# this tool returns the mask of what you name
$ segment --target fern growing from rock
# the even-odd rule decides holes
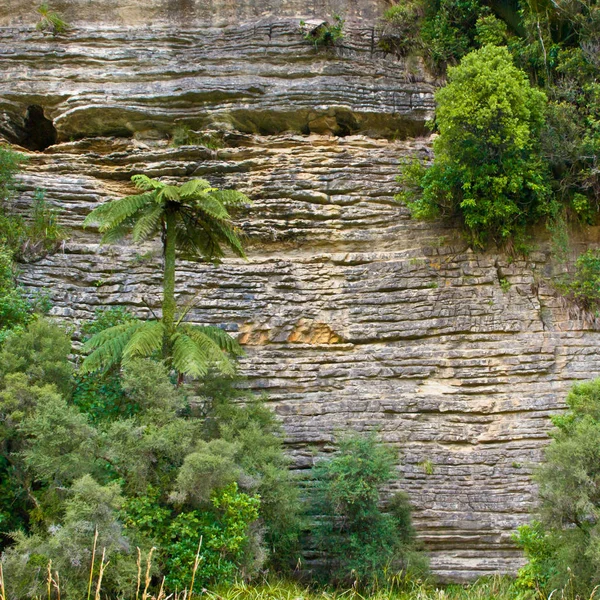
[[[184,322],[185,313],[177,318],[175,294],[175,266],[177,249],[188,257],[219,262],[227,248],[240,258],[245,255],[238,233],[232,222],[229,209],[248,203],[249,199],[242,193],[231,190],[218,190],[202,179],[191,180],[180,186],[170,185],[143,175],[136,175],[131,178],[139,193],[109,202],[93,210],[84,221],[84,226],[97,225],[102,235],[102,243],[113,243],[131,233],[134,242],[140,243],[161,235],[164,257],[162,319],[156,320],[127,322],[107,329],[95,335],[84,344],[84,351],[90,352],[81,366],[87,372],[107,369],[118,363],[126,364],[136,358],[160,354],[178,374],[195,377],[204,376],[211,364],[227,375],[233,372],[233,366],[227,354],[238,355],[242,352],[236,341],[220,328],[195,326]]]

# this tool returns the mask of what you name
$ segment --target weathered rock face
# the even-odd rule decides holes
[[[181,180],[193,176],[205,177],[218,186],[235,186],[255,201],[240,223],[248,238],[248,262],[231,259],[219,267],[182,262],[176,279],[182,301],[198,296],[191,318],[197,322],[219,324],[238,336],[248,350],[241,366],[252,388],[265,392],[286,427],[288,446],[299,469],[312,464],[311,448],[330,449],[338,431],[376,431],[399,451],[401,480],[397,484],[411,495],[418,527],[439,576],[457,579],[516,568],[521,560],[509,537],[535,501],[530,476],[548,436],[549,414],[560,408],[571,382],[600,375],[599,337],[586,323],[570,318],[548,284],[550,266],[543,248],[524,260],[470,252],[451,225],[411,221],[406,209],[394,202],[398,158],[430,154],[428,139],[418,137],[433,107],[433,82],[418,66],[378,53],[376,18],[384,8],[375,0],[324,3],[284,2],[136,2],[66,2],[55,4],[76,27],[65,39],[45,39],[33,31],[35,2],[12,1],[0,3],[1,131],[12,142],[46,147],[53,131],[59,143],[30,156],[17,202],[25,208],[37,187],[44,187],[73,235],[58,254],[23,267],[22,283],[51,293],[53,314],[76,321],[91,317],[96,306],[127,305],[141,315],[158,308],[160,277],[158,247],[99,247],[95,233],[81,231],[81,220],[96,204],[129,192],[128,177],[139,172]],[[336,11],[348,16],[350,31],[340,49],[317,52],[297,31],[299,18],[328,18]],[[222,147],[212,150],[199,146],[171,147],[167,137],[178,123],[219,132]]]

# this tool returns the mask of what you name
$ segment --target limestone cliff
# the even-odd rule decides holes
[[[91,316],[96,306],[127,305],[143,316],[157,307],[160,278],[157,247],[98,247],[96,234],[81,230],[82,219],[96,204],[129,192],[128,179],[134,172],[180,180],[200,175],[220,186],[235,186],[255,200],[243,223],[250,261],[228,260],[220,267],[182,262],[177,279],[182,300],[197,297],[193,321],[223,325],[247,346],[242,366],[252,388],[266,393],[284,423],[289,448],[299,469],[311,465],[311,448],[329,450],[336,431],[375,430],[398,450],[403,479],[398,483],[411,497],[420,534],[430,553],[435,573],[457,579],[516,568],[521,562],[510,533],[524,521],[534,498],[530,475],[550,429],[548,415],[562,406],[565,393],[573,381],[600,375],[599,336],[585,322],[571,319],[548,285],[549,263],[543,247],[524,260],[511,261],[504,255],[473,253],[449,225],[411,221],[406,209],[393,202],[399,157],[431,153],[423,122],[432,115],[434,82],[418,63],[385,55],[377,49],[378,19],[387,4],[377,0],[281,0],[210,1],[66,0],[53,4],[74,27],[65,37],[45,38],[35,29],[37,1],[0,0],[0,132],[8,140],[34,150],[20,182],[19,205],[26,206],[36,187],[44,187],[73,235],[58,254],[22,267],[25,286],[49,290],[56,315],[77,321]],[[317,50],[298,33],[300,19],[329,20],[335,12],[347,18],[346,36],[339,48]],[[177,124],[214,132],[219,147],[171,146],[169,138]]]

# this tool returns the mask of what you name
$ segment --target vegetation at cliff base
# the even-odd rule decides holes
[[[544,459],[535,476],[539,491],[539,505],[536,512],[536,522],[520,527],[516,539],[525,552],[529,564],[519,572],[517,583],[524,589],[537,590],[540,598],[556,589],[564,589],[567,598],[588,598],[600,583],[600,559],[599,530],[600,500],[597,488],[600,460],[600,379],[575,385],[566,398],[568,410],[551,418],[555,428],[551,433],[552,442],[544,450]]]

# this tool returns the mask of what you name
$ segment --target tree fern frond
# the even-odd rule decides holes
[[[143,174],[132,175],[131,180],[138,189],[143,190],[154,190],[159,189],[165,186],[165,184],[155,179],[150,178]]]
[[[172,337],[172,362],[173,366],[178,372],[195,377],[201,377],[206,375],[208,371],[209,360],[197,343],[188,336],[180,332],[176,332]]]
[[[181,219],[181,226],[177,228],[177,242],[183,252],[191,255],[191,257],[201,257],[210,260],[218,260],[224,256],[223,251],[219,243],[219,239],[209,225],[203,219],[187,214],[182,214]]]
[[[234,356],[241,356],[245,353],[237,341],[219,327],[213,327],[209,325],[192,325],[189,323],[182,323],[179,328],[197,343],[201,345],[208,356],[209,354],[212,360],[218,360],[222,353],[226,352]]]
[[[216,237],[238,256],[242,258],[247,258],[237,231],[237,230],[228,223],[223,223],[215,222],[213,225],[213,230]]]
[[[98,348],[117,336],[130,332],[131,336],[135,330],[143,324],[143,321],[138,320],[134,320],[111,327],[97,333],[84,343],[81,350],[85,353],[89,352]]]
[[[136,330],[123,350],[123,363],[125,364],[135,357],[149,357],[155,352],[161,349],[163,343],[165,328],[161,321],[148,321]]]
[[[230,216],[224,205],[218,200],[211,195],[203,193],[196,195],[193,210],[199,210],[206,214],[207,216],[217,220],[229,220]]]
[[[209,194],[227,207],[238,207],[252,204],[252,201],[244,194],[235,190],[211,190]]]
[[[166,185],[157,192],[157,200],[164,201],[171,201],[180,202],[180,194],[178,186],[172,185]]]
[[[180,187],[180,194],[182,198],[187,198],[193,196],[200,191],[205,191],[215,189],[211,187],[209,182],[203,179],[194,179],[187,182]]]
[[[187,323],[183,323],[180,328],[194,340],[206,337],[222,351],[224,351],[234,356],[240,356],[244,355],[243,349],[238,342],[234,338],[221,328],[213,326],[200,326]]]
[[[102,207],[93,211],[88,216],[83,225],[93,223],[98,224],[99,231],[103,233],[119,225],[125,220],[133,217],[143,208],[153,200],[153,193],[146,193],[132,196],[128,196],[120,199],[111,201]]]
[[[110,244],[118,242],[131,232],[131,225],[127,223],[123,223],[104,233],[101,238],[101,244]]]
[[[108,328],[95,335],[83,345],[83,352],[91,352],[84,360],[81,366],[81,373],[88,373],[107,369],[120,362],[122,358],[124,348],[138,329],[144,324],[140,321],[135,321]]]
[[[155,204],[142,214],[135,223],[132,229],[132,235],[134,242],[142,242],[156,235],[163,216],[164,210],[160,204]]]

